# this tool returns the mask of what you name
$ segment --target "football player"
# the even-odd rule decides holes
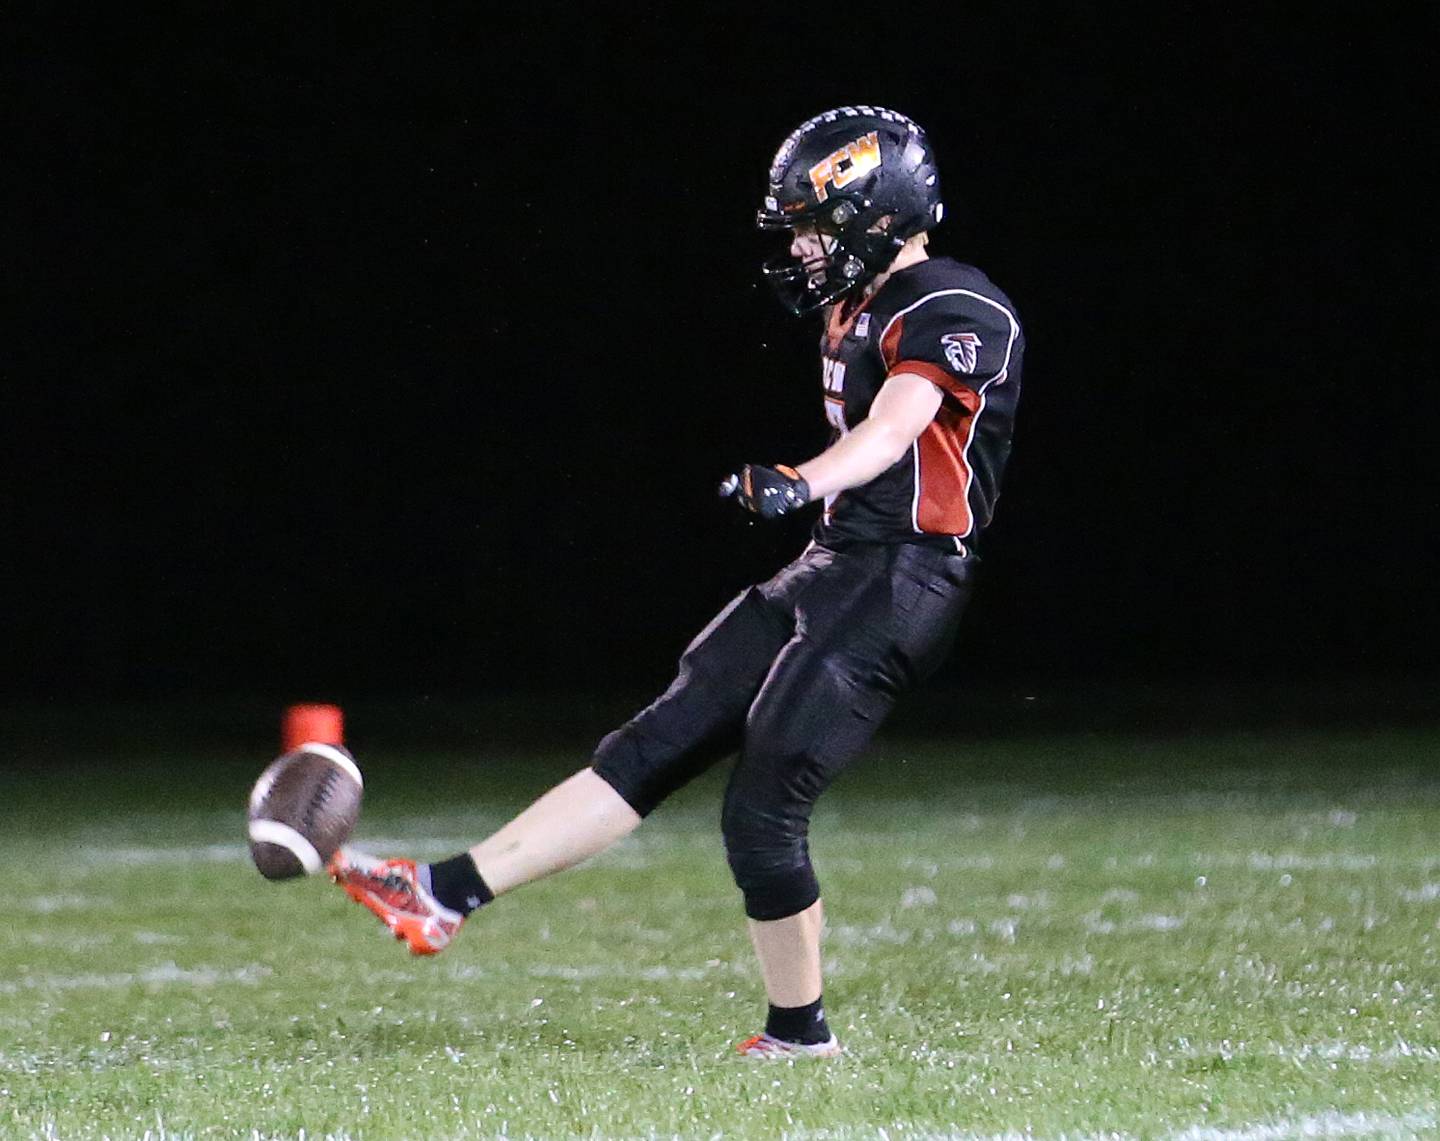
[[[980,536],[990,521],[1010,446],[1025,343],[1013,304],[978,268],[927,254],[928,233],[944,213],[935,158],[925,133],[909,118],[881,107],[840,107],[807,120],[785,139],[773,161],[757,225],[783,236],[786,249],[762,269],[784,304],[797,314],[819,314],[822,394],[833,440],[821,454],[795,465],[747,463],[720,485],[742,508],[766,520],[820,504],[811,542],[792,564],[736,597],[686,648],[674,682],[656,701],[598,743],[590,763],[469,851],[427,866],[342,850],[330,865],[335,880],[420,955],[445,948],[467,916],[502,893],[580,862],[625,836],[672,793],[728,754],[739,752],[724,798],[722,828],[727,859],[740,890],[769,1005],[764,1031],[737,1047],[751,1056],[832,1055],[841,1050],[822,1009],[820,887],[807,850],[808,824],[818,796],[865,747],[901,693],[929,675],[945,656],[970,593]]]

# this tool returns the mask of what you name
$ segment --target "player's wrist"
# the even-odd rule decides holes
[[[747,464],[721,483],[719,491],[722,497],[733,497],[746,510],[767,519],[777,517],[799,509],[812,500],[812,494],[808,483],[795,468],[785,465],[767,466],[756,464]]]
[[[826,478],[822,468],[813,460],[799,465],[795,469],[797,475],[805,484],[810,501],[823,498],[836,489],[826,486]]]
[[[803,505],[811,500],[813,495],[808,481],[797,468],[788,465],[780,464],[775,466],[776,471],[790,481],[789,495],[795,500],[797,505]]]

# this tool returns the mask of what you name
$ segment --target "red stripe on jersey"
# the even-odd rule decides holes
[[[970,397],[975,396],[975,391],[946,370],[930,362],[918,360],[907,360],[888,366],[887,378],[902,373],[918,375],[928,380],[942,391],[963,403]]]
[[[981,402],[978,394],[961,384],[952,399],[947,399],[916,441],[917,452],[915,524],[922,532],[963,536],[970,531],[972,519],[968,496],[973,475],[965,455]]]

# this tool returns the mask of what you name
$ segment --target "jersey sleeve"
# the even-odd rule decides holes
[[[968,290],[950,290],[932,294],[893,316],[881,336],[880,347],[888,376],[909,372],[925,377],[947,394],[967,405],[988,383],[1004,381],[1020,329],[1016,316],[1005,305]]]

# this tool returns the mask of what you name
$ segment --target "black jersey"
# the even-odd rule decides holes
[[[889,376],[901,373],[923,375],[945,394],[935,417],[901,459],[866,484],[829,497],[813,535],[817,543],[837,549],[855,542],[931,544],[971,552],[994,512],[1000,478],[1010,450],[1015,410],[1020,388],[1024,337],[1011,302],[980,270],[948,258],[930,258],[894,273],[873,296],[856,307],[839,303],[826,310],[821,346],[825,406],[834,441],[866,418],[876,394]]]

